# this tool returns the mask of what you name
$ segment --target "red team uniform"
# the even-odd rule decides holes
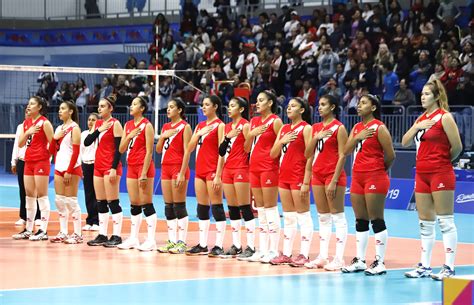
[[[354,137],[360,132],[366,128],[375,130],[373,136],[358,142],[354,151],[354,161],[352,171],[352,180],[350,192],[361,195],[369,193],[386,194],[389,189],[390,183],[388,175],[385,169],[383,148],[378,140],[378,136],[379,126],[385,125],[380,120],[375,119],[364,125],[361,121],[354,126],[353,133]]]
[[[312,170],[312,185],[324,186],[330,183],[334,174],[339,157],[338,141],[337,139],[339,128],[343,125],[339,120],[334,120],[326,126],[322,123],[317,123],[312,126],[312,134],[313,136],[324,130],[331,130],[332,134],[328,137],[319,140],[316,144]],[[346,186],[346,175],[343,169],[336,184],[339,186]]]
[[[55,175],[58,175],[64,178],[64,174],[67,172],[73,153],[72,134],[73,128],[78,127],[77,123],[73,122],[65,131],[66,131],[65,135],[57,141],[54,141],[56,145],[55,170]],[[75,164],[73,169],[70,174],[82,177],[81,159],[78,157]],[[61,125],[57,128],[56,133],[63,129],[63,125]]]
[[[226,184],[241,183],[249,183],[248,166],[248,153],[245,152],[244,149],[245,138],[242,132],[235,137],[231,139],[228,145],[227,150],[225,157],[225,162],[223,171],[222,176],[222,182]],[[241,118],[237,124],[236,129],[241,130],[243,129],[244,125],[248,123],[248,120]],[[225,134],[228,134],[232,129],[232,122],[225,125]]]
[[[131,132],[137,128],[140,128],[140,133],[132,139],[129,143],[127,151],[127,161],[128,167],[127,174],[127,178],[134,179],[138,179],[141,175],[144,164],[144,160],[146,155],[146,140],[145,131],[147,124],[151,124],[146,118],[142,118],[142,119],[136,126],[133,120],[128,121],[125,125],[125,132],[127,137]],[[155,174],[155,167],[152,159],[151,159],[147,174],[147,178],[154,178]]]
[[[251,151],[250,158],[249,167],[250,183],[252,188],[273,187],[278,187],[278,171],[279,167],[278,160],[270,158],[269,156],[277,135],[274,131],[274,121],[280,117],[272,113],[264,122],[261,117],[254,117],[251,121],[251,130],[257,127],[264,125],[268,127],[264,133],[254,138]]]
[[[455,190],[455,176],[451,160],[450,152],[451,146],[442,125],[442,116],[447,112],[442,109],[439,109],[429,115],[425,113],[418,119],[418,123],[424,120],[432,120],[436,122],[431,128],[418,131],[414,139],[417,150],[416,166],[415,191],[419,193],[431,193],[437,191]]]
[[[212,130],[208,134],[201,136],[198,142],[196,153],[196,177],[202,180],[207,181],[214,179],[216,173],[218,160],[219,156],[218,147],[219,143],[218,134],[218,126],[223,122],[217,118],[209,124],[205,121],[198,124],[197,131],[208,126],[212,126]]]
[[[41,116],[34,121],[31,118],[24,121],[23,128],[25,133],[31,126],[35,125],[40,127],[39,131],[35,134],[29,136],[26,142],[25,163],[24,175],[31,176],[35,175],[44,176],[49,176],[50,172],[50,154],[48,148],[48,144],[49,144],[44,131],[44,122],[47,121],[47,117]]]
[[[186,121],[182,120],[172,127],[172,123],[167,123],[163,125],[162,129],[162,133],[173,128],[179,131],[173,136],[165,140],[163,145],[161,162],[162,166],[161,176],[163,180],[171,180],[176,179],[181,169],[184,153],[184,144],[183,140],[185,127],[189,124]],[[185,174],[185,179],[189,181],[190,172],[188,167]]]
[[[98,139],[98,146],[96,151],[96,155],[94,169],[94,176],[99,177],[103,177],[109,174],[111,169],[116,149],[114,138],[114,125],[107,130],[100,133]],[[117,177],[122,175],[122,166],[120,161],[116,170]],[[97,129],[104,124],[104,120],[97,120],[95,125],[95,129]],[[115,123],[118,119],[112,118],[108,121]]]
[[[303,183],[305,173],[305,169],[307,160],[304,154],[305,150],[305,144],[303,132],[304,128],[309,125],[307,122],[303,121],[293,127],[289,123],[283,126],[280,133],[280,139],[284,137],[287,133],[295,132],[297,136],[295,140],[282,146],[282,149],[280,159],[279,182],[279,187],[288,190],[299,190]]]

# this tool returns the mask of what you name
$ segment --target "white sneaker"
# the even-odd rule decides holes
[[[278,252],[270,251],[265,255],[263,256],[262,257],[260,260],[261,263],[267,264],[271,263],[269,262],[280,255],[279,254]]]
[[[443,265],[442,268],[439,273],[435,274],[431,274],[431,278],[434,280],[441,281],[445,278],[450,278],[454,276],[455,275],[455,271],[450,268],[449,266],[445,265]]]
[[[43,232],[40,228],[35,234],[30,236],[29,239],[31,241],[35,241],[48,240],[48,237],[47,232]]]
[[[83,243],[83,237],[75,233],[74,233],[68,237],[64,242],[66,244],[78,244]]]
[[[99,231],[100,227],[98,226],[100,225],[94,224],[90,227],[90,231]]]
[[[35,226],[41,226],[42,224],[42,220],[40,219],[36,219],[34,222]]]
[[[264,256],[259,251],[255,251],[253,255],[248,257],[239,257],[238,255],[237,259],[241,261],[254,262],[260,262],[260,259]]]
[[[26,221],[20,218],[19,220],[15,222],[15,226],[24,226],[26,223]]]
[[[139,247],[139,240],[135,238],[127,238],[126,240],[117,246],[118,249],[125,250],[133,249]]]
[[[429,277],[432,273],[432,268],[428,267],[425,267],[420,263],[419,262],[415,269],[411,271],[405,272],[405,277],[410,278],[418,278]]]
[[[56,236],[50,239],[50,242],[53,243],[62,243],[68,239],[68,238],[67,234],[63,233],[64,232],[59,232]]]
[[[140,251],[154,251],[157,249],[156,242],[155,240],[146,239],[141,245],[139,245],[137,249]]]
[[[341,269],[344,265],[344,262],[345,261],[334,258],[333,260],[324,266],[324,270],[329,271],[337,271]]]
[[[92,226],[88,224],[86,224],[86,225],[82,227],[82,231],[90,231]]]
[[[25,228],[22,232],[18,233],[12,235],[12,238],[15,240],[29,239],[29,238],[32,234],[33,233],[27,230]]]
[[[350,265],[342,267],[341,270],[344,273],[348,273],[364,271],[368,268],[367,267],[365,260],[362,260],[356,257],[351,261]]]
[[[305,264],[304,266],[309,269],[323,268],[323,267],[329,263],[328,259],[323,258],[318,255],[317,258],[310,262]]]
[[[371,276],[376,275],[381,275],[386,274],[386,268],[383,261],[382,263],[377,257],[376,259],[370,266],[370,267],[365,270],[365,275]]]

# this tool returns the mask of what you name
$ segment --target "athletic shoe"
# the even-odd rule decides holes
[[[350,265],[342,267],[341,270],[344,273],[348,273],[364,271],[368,268],[367,267],[365,260],[362,260],[356,257],[354,257],[350,264]]]
[[[40,228],[35,234],[30,236],[29,239],[31,241],[37,241],[44,240],[48,240],[48,237],[47,232],[43,232]]]
[[[92,246],[101,246],[105,244],[108,240],[107,236],[100,234],[96,236],[96,238],[87,242],[87,245]]]
[[[339,271],[343,266],[344,268],[344,261],[334,258],[333,260],[324,266],[324,270],[329,271]]]
[[[248,261],[249,258],[253,256],[256,252],[256,250],[251,248],[248,245],[246,248],[241,254],[237,255],[237,259],[241,261]]]
[[[280,254],[280,255],[271,259],[269,263],[272,265],[280,265],[289,264],[292,262],[292,258],[282,254]]]
[[[74,233],[68,237],[64,242],[66,244],[79,244],[83,243],[83,237],[75,233]]]
[[[270,263],[271,260],[279,256],[280,255],[276,252],[270,251],[260,259],[260,262],[263,263],[267,264]]]
[[[93,224],[90,229],[90,231],[99,231],[100,228],[99,225],[95,224]]]
[[[308,258],[302,254],[299,254],[297,257],[292,259],[289,265],[293,267],[303,267],[305,264],[310,262],[309,258]]]
[[[32,232],[25,229],[19,233],[13,234],[12,237],[15,240],[29,239],[29,238],[32,234]]]
[[[118,249],[123,250],[127,250],[136,248],[139,246],[139,242],[138,239],[129,237],[131,238],[126,239],[124,242],[117,246]]]
[[[425,267],[420,263],[419,262],[415,269],[411,271],[405,272],[405,277],[410,278],[416,278],[429,277],[432,273],[432,268],[428,267]]]
[[[384,263],[377,258],[376,259],[376,260],[371,264],[369,268],[366,269],[364,273],[369,276],[377,275],[381,275],[386,274],[386,269]]]
[[[224,252],[223,248],[216,246],[214,246],[208,254],[208,257],[213,258],[218,257],[224,254]]]
[[[116,235],[112,235],[110,239],[103,244],[104,247],[109,248],[113,248],[117,246],[122,243],[122,239],[121,237]]]
[[[42,224],[42,220],[40,219],[36,219],[34,222],[35,226],[41,226]]]
[[[455,275],[455,271],[450,268],[449,266],[445,265],[443,265],[442,268],[439,273],[435,274],[431,274],[431,278],[434,280],[441,281],[445,278],[450,278],[454,276]]]
[[[240,259],[242,260],[250,262],[260,262],[263,257],[265,256],[264,254],[259,252],[260,251],[255,251],[253,255],[252,256],[245,259]]]
[[[311,269],[322,268],[329,263],[328,260],[329,259],[322,258],[318,255],[314,260],[309,262],[304,265],[306,268]]]
[[[157,251],[161,253],[169,253],[169,250],[173,248],[175,245],[175,243],[170,241],[169,239],[166,244],[164,246],[158,247]]]
[[[203,247],[199,245],[201,244],[197,244],[197,245],[187,250],[186,250],[185,254],[189,256],[202,255],[206,255],[210,252],[209,251],[207,246]]]
[[[92,226],[88,224],[87,224],[83,226],[82,229],[84,231],[90,231]]]
[[[186,252],[186,243],[182,241],[178,241],[174,246],[174,247],[169,250],[169,253],[174,254],[182,254]]]
[[[146,239],[143,243],[139,245],[137,249],[140,251],[146,252],[151,251],[155,251],[157,247],[156,244],[156,240]]]
[[[57,235],[50,240],[51,243],[63,243],[68,237],[65,233],[61,232],[60,231]]]
[[[232,245],[230,249],[225,252],[224,254],[220,255],[220,258],[226,259],[230,258],[234,258],[238,255],[242,254],[242,247],[238,248],[234,245]]]
[[[26,221],[20,218],[19,220],[15,222],[15,226],[24,226],[26,223]]]

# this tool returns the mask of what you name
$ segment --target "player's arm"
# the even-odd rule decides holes
[[[332,178],[332,182],[337,182],[343,169],[346,160],[346,156],[344,152],[344,148],[348,140],[348,137],[347,132],[344,126],[345,125],[341,125],[338,130],[337,138],[338,146],[338,159],[333,177]]]
[[[381,125],[378,129],[378,140],[381,145],[384,152],[384,160],[385,170],[387,170],[391,167],[393,162],[395,158],[395,153],[391,136],[388,130],[385,125]]]
[[[273,159],[275,159],[279,157],[281,153],[281,150],[284,144],[283,142],[282,144],[280,137],[281,129],[280,129],[277,134],[277,136],[273,146],[270,152],[270,157]]]
[[[146,154],[144,159],[144,163],[142,169],[141,177],[147,177],[147,174],[150,166],[154,166],[154,163],[153,165],[151,164],[153,151],[154,139],[154,130],[152,124],[148,123],[150,124],[146,124],[145,131],[145,136]]]
[[[354,132],[354,128],[353,128],[350,133],[349,137],[344,147],[344,151],[343,152],[345,156],[351,155],[357,143],[357,138],[356,140],[353,134]]]
[[[445,132],[448,138],[451,147],[450,149],[450,153],[451,161],[453,161],[458,157],[462,150],[462,143],[460,137],[459,131],[454,119],[450,113],[447,113],[443,115],[442,119],[442,123],[443,129]]]

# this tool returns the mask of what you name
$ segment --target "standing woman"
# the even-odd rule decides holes
[[[231,248],[221,257],[226,258],[236,257],[245,258],[251,257],[255,252],[255,247],[254,243],[255,235],[255,221],[250,202],[250,188],[248,170],[248,153],[250,150],[250,143],[246,148],[244,144],[249,132],[249,124],[248,120],[249,112],[248,102],[243,97],[234,97],[229,101],[228,116],[233,120],[225,125],[225,137],[219,148],[220,157],[224,157],[222,178],[224,193],[227,201],[232,232],[232,238],[233,242]],[[242,252],[241,239],[241,218],[244,217],[247,234],[247,248]]]
[[[183,254],[186,250],[186,242],[189,218],[186,207],[186,198],[190,172],[188,164],[190,156],[187,152],[192,133],[191,126],[185,121],[185,111],[186,105],[181,98],[175,98],[168,102],[167,109],[167,116],[171,121],[163,125],[162,131],[156,147],[156,152],[162,154],[161,159],[161,183],[163,196],[165,203],[165,215],[167,220],[168,234],[168,243],[157,250],[163,253],[167,252],[175,254]]]
[[[344,273],[364,271],[366,275],[380,275],[386,273],[384,259],[388,235],[384,219],[384,212],[385,200],[390,184],[387,172],[395,158],[395,154],[390,133],[381,120],[380,103],[377,97],[370,95],[363,95],[357,106],[357,113],[362,118],[362,122],[357,123],[353,128],[344,149],[346,157],[354,151],[354,159],[352,171],[352,182],[350,192],[351,200],[356,220],[356,257],[352,260],[350,265],[346,266],[341,269]],[[375,235],[375,249],[376,255],[375,260],[368,269],[365,260],[367,244],[369,236],[369,225],[370,221]]]
[[[278,133],[283,124],[281,120],[276,114],[278,105],[276,95],[272,92],[267,90],[260,93],[257,97],[256,106],[256,111],[261,115],[251,119],[250,126],[250,132],[245,142],[245,146],[251,145],[251,150],[249,164],[249,171],[251,190],[256,204],[258,215],[260,231],[259,238],[259,249],[251,257],[238,259],[254,262],[260,262],[269,263],[270,260],[278,256],[278,249],[280,233],[280,217],[277,205],[278,195],[278,174],[279,166],[278,159],[274,159],[270,158],[270,152],[275,142]]]
[[[322,121],[312,126],[312,140],[306,151],[306,156],[312,159],[312,186],[314,198],[318,212],[319,221],[320,251],[318,257],[305,266],[309,268],[323,268],[329,271],[333,271],[341,269],[344,264],[343,258],[345,246],[347,238],[347,223],[344,211],[344,199],[346,183],[346,175],[343,168],[345,163],[346,157],[344,153],[344,148],[348,137],[347,132],[343,124],[338,120],[339,108],[339,101],[333,96],[329,95],[325,95],[320,98],[318,109]],[[334,224],[336,231],[336,253],[332,262],[328,262],[328,256],[329,244],[332,231],[332,224]]]
[[[44,116],[47,112],[47,103],[42,97],[34,96],[29,99],[27,108],[30,118],[24,121],[23,130],[19,139],[19,148],[26,146],[25,159],[24,180],[26,195],[26,213],[27,219],[26,228],[20,233],[13,235],[13,239],[28,239],[33,241],[44,240],[48,240],[47,230],[50,212],[50,204],[48,196],[48,190],[50,167],[50,154],[48,148],[49,143],[51,143],[53,136],[53,128],[48,119]],[[37,210],[36,200],[38,200],[42,223],[40,228],[33,236],[32,232],[34,224],[34,220]]]
[[[55,237],[51,239],[51,242],[56,243],[78,244],[83,242],[81,227],[81,211],[77,197],[79,182],[82,176],[81,162],[79,157],[81,132],[78,122],[78,111],[76,105],[70,101],[65,101],[60,104],[59,111],[59,117],[64,123],[57,127],[51,145],[50,150],[56,155],[55,160],[55,169],[54,182],[56,195],[55,202],[59,215],[60,231]],[[72,214],[74,233],[68,237],[68,213]]]
[[[274,159],[280,157],[279,186],[279,192],[284,214],[284,239],[283,252],[279,256],[272,259],[269,264],[276,265],[289,264],[295,267],[301,267],[309,262],[309,253],[313,232],[313,223],[310,212],[310,207],[309,188],[311,177],[311,159],[305,158],[305,151],[311,141],[311,115],[309,105],[304,99],[298,97],[290,99],[287,109],[287,115],[291,122],[283,126],[279,132],[274,145],[270,153],[270,157]],[[292,257],[293,243],[297,230],[298,223],[301,230],[301,237],[300,254],[296,257]]]
[[[457,231],[454,221],[454,202],[455,176],[451,162],[457,158],[463,148],[457,126],[449,110],[447,97],[445,89],[439,79],[426,84],[422,90],[421,101],[422,107],[426,110],[416,121],[403,137],[401,145],[408,146],[414,141],[417,149],[415,187],[415,196],[419,219],[422,246],[421,261],[415,270],[405,273],[405,277],[416,278],[431,276],[435,281],[454,276],[454,264],[457,242]],[[445,263],[438,274],[432,274],[431,263],[431,256],[435,238],[435,222],[437,218],[442,233],[445,250]]]
[[[88,118],[88,130],[86,130],[81,133],[81,142],[80,153],[82,164],[83,177],[84,193],[87,212],[86,225],[82,229],[85,231],[99,231],[99,223],[97,207],[97,201],[93,182],[94,164],[97,145],[97,140],[91,145],[86,147],[84,143],[87,136],[93,132],[93,127],[95,123],[99,118],[98,113],[91,113]]]
[[[155,168],[152,157],[154,140],[154,130],[152,124],[142,115],[148,111],[147,102],[144,97],[138,96],[131,101],[130,112],[134,119],[129,121],[124,126],[125,131],[120,142],[119,152],[122,154],[127,150],[127,163],[128,167],[126,183],[131,205],[131,230],[129,238],[117,247],[120,249],[129,249],[136,248],[142,251],[152,251],[156,249],[155,233],[157,217],[152,201],[154,184]],[[142,209],[146,218],[148,234],[147,238],[143,244],[139,245],[139,232],[142,219]]]
[[[115,247],[123,241],[120,236],[121,232],[123,214],[119,201],[119,190],[120,180],[122,173],[122,166],[120,162],[121,155],[119,151],[120,142],[122,137],[123,130],[119,121],[111,116],[115,106],[116,97],[112,95],[101,99],[99,102],[98,111],[102,119],[96,121],[93,128],[94,132],[89,134],[84,142],[86,147],[92,145],[97,138],[98,144],[96,152],[94,168],[94,188],[96,192],[98,212],[99,214],[99,233],[95,239],[87,242],[88,246],[96,246]],[[113,225],[113,233],[110,239],[107,238],[109,215],[108,216],[109,208],[112,213]]]
[[[222,199],[222,187],[220,178],[221,174],[217,172],[221,167],[217,164],[224,161],[219,155],[218,148],[224,137],[224,123],[220,120],[221,110],[221,101],[219,97],[215,96],[210,96],[203,99],[202,109],[203,113],[207,118],[207,120],[199,123],[189,143],[187,153],[188,155],[196,148],[196,169],[195,183],[196,197],[198,202],[197,211],[199,222],[199,244],[186,251],[186,255],[201,255],[208,254],[212,257],[218,256],[224,254],[223,247],[223,241],[225,233],[226,223],[226,217],[223,206]],[[209,212],[210,209],[209,202],[212,206],[212,213],[216,223],[216,244],[209,253],[207,245],[210,221]]]

